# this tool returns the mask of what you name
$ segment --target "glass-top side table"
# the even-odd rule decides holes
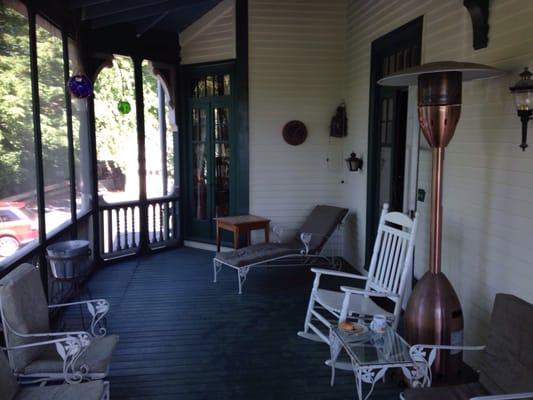
[[[357,335],[343,330],[336,326],[330,326],[330,345],[331,359],[329,363],[332,370],[331,383],[333,387],[335,376],[335,369],[337,364],[337,359],[343,348],[350,360],[350,366],[355,376],[358,400],[367,400],[373,391],[375,383],[381,379],[390,368],[401,368],[404,374],[413,386],[422,378],[423,368],[420,368],[410,355],[410,345],[395,331],[389,327],[382,333],[376,333],[369,329],[364,333]],[[363,382],[371,385],[368,393],[363,398]],[[338,366],[343,369],[348,369],[346,363]]]

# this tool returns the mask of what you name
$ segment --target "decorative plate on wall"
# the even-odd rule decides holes
[[[300,121],[296,120],[288,121],[283,128],[282,134],[285,141],[289,144],[295,146],[302,144],[305,140],[307,136],[307,129],[304,123]]]

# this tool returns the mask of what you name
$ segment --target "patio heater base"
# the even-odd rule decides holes
[[[411,345],[418,344],[463,345],[463,317],[459,300],[450,282],[442,272],[434,273],[428,270],[416,285],[407,305],[405,316],[406,339]],[[444,376],[449,377],[457,375],[462,364],[462,351],[439,351],[432,367],[432,371],[435,378]]]

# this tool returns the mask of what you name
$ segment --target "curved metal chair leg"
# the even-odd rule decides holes
[[[250,267],[240,267],[237,271],[238,283],[239,287],[238,294],[242,294],[242,287],[247,277],[247,275],[250,269]]]

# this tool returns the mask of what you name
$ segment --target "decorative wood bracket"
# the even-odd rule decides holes
[[[489,0],[464,0],[464,5],[468,10],[471,17],[473,28],[473,47],[477,50],[487,47],[488,43],[488,36],[489,26],[488,22],[489,14]]]

